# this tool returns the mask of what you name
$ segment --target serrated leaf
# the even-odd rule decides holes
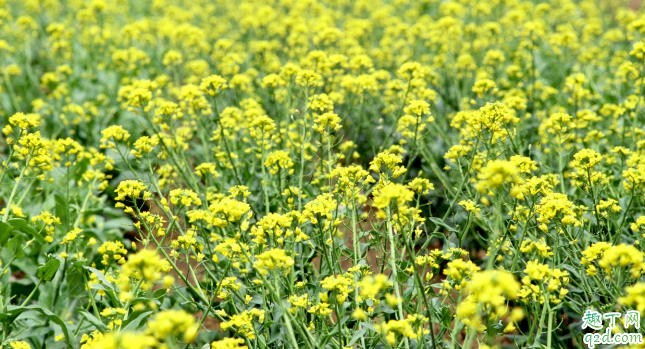
[[[34,229],[28,225],[27,221],[21,218],[15,218],[8,220],[8,224],[10,225],[16,230],[21,232],[32,236],[41,244],[46,244],[46,240]]]
[[[38,278],[44,281],[51,281],[55,275],[59,268],[61,263],[59,259],[52,259],[38,269],[36,274]]]

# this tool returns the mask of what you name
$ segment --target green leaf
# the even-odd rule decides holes
[[[353,344],[357,342],[366,332],[366,330],[365,328],[361,328],[361,329],[355,332],[351,339],[347,344],[347,346],[353,346]]]
[[[39,288],[38,304],[48,309],[54,309],[53,299],[54,287],[53,283],[42,283]]]
[[[36,230],[29,226],[25,220],[21,218],[16,218],[8,220],[8,222],[14,229],[23,233],[31,235],[41,244],[46,244],[46,240]]]
[[[451,232],[458,233],[460,232],[454,228],[451,227],[445,223],[445,222],[438,218],[434,217],[430,217],[429,220],[435,224],[435,225],[440,226],[447,230]]]
[[[283,338],[281,327],[276,324],[273,324],[271,327],[270,332],[270,336],[268,341],[267,344],[270,344],[278,340]]]
[[[86,266],[83,267],[87,270],[88,270],[97,276],[97,279],[103,283],[107,288],[108,286],[110,290],[114,291],[114,286],[110,283],[102,272],[94,268]]]
[[[11,235],[11,232],[14,228],[4,222],[0,222],[0,247],[4,247],[6,243]]]
[[[578,270],[571,265],[567,264],[561,264],[560,267],[568,271],[577,278],[579,278],[579,270]]]
[[[361,326],[374,332],[376,332],[378,333],[377,329],[370,323],[364,322],[360,322]]]
[[[95,316],[84,309],[76,307],[78,311],[81,316],[82,316],[89,322],[93,325],[94,325],[96,329],[103,333],[107,331],[108,327],[104,324],[97,318]]]
[[[148,312],[143,312],[138,314],[134,313],[132,315],[129,319],[123,322],[122,326],[122,331],[134,331],[138,330],[146,319],[148,317],[154,312],[150,311],[146,311]]]
[[[45,265],[37,269],[37,277],[42,280],[45,281],[51,281],[55,275],[59,268],[61,263],[59,259],[53,259],[49,261],[45,264]]]
[[[56,215],[61,221],[61,225],[65,228],[68,224],[68,211],[69,209],[66,198],[62,195],[58,194],[55,195],[56,209]]]
[[[134,304],[141,303],[152,302],[158,305],[159,306],[161,306],[162,302],[158,299],[151,299],[147,297],[138,297],[132,300],[133,305]]]
[[[92,267],[84,266],[84,269],[88,270],[97,276],[97,279],[101,282],[98,284],[94,284],[90,286],[93,289],[100,289],[105,291],[108,298],[111,303],[114,307],[121,306],[119,300],[117,299],[115,290],[113,285],[110,283],[102,272]]]
[[[75,338],[69,330],[66,323],[62,320],[55,314],[49,310],[38,305],[32,305],[23,307],[8,305],[6,311],[0,314],[0,322],[6,324],[11,324],[19,316],[24,312],[29,310],[33,310],[39,312],[47,317],[51,321],[61,327],[64,337],[66,343],[69,348],[74,348],[75,346],[72,340],[76,341]]]
[[[167,289],[163,288],[160,288],[153,292],[152,297],[152,298],[156,299],[160,299],[166,295],[168,293]]]
[[[21,235],[16,235],[10,240],[9,241],[8,245],[9,251],[18,258],[23,258],[24,256],[24,251],[22,246],[23,238]]]

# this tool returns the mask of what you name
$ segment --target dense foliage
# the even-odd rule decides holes
[[[589,309],[605,312],[645,311],[645,84],[645,13],[617,0],[423,0],[128,1],[0,0],[0,159],[0,316],[2,348],[217,348],[401,348],[584,347],[581,317]],[[619,322],[614,332],[644,332],[645,321],[639,330]]]

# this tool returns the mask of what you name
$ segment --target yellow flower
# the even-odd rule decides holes
[[[313,127],[314,130],[322,134],[328,133],[327,126],[331,130],[337,131],[342,127],[341,120],[336,113],[328,112],[320,115],[315,116],[314,121],[315,123]]]
[[[337,202],[333,199],[333,195],[328,193],[317,196],[314,200],[307,203],[299,220],[303,223],[309,220],[313,224],[318,224],[321,219],[325,219],[330,222],[334,217],[332,213],[335,212],[337,206]]]
[[[522,287],[517,296],[525,303],[538,301],[541,305],[548,299],[549,303],[556,304],[560,303],[568,291],[565,287],[569,282],[569,276],[568,272],[557,269],[551,269],[548,265],[540,263],[536,260],[528,262],[524,271],[526,275],[522,280]],[[559,290],[557,293],[553,292]]]
[[[360,291],[358,301],[368,300],[375,300],[378,294],[382,291],[392,286],[392,283],[389,281],[387,276],[382,274],[377,275],[364,277],[358,284]]]
[[[129,256],[127,261],[122,265],[117,284],[122,292],[120,298],[128,298],[133,295],[127,293],[133,288],[130,280],[141,281],[141,289],[146,290],[150,289],[154,283],[160,280],[162,276],[162,272],[168,272],[171,267],[167,260],[160,258],[158,254],[153,250],[143,249],[137,253]]]
[[[31,113],[25,114],[19,112],[9,117],[9,124],[13,126],[17,126],[23,129],[33,128],[39,126],[42,120],[40,114]]]
[[[141,196],[141,192],[143,192],[143,199],[147,200],[151,194],[149,192],[145,191],[147,188],[144,184],[138,181],[134,180],[127,180],[120,182],[114,193],[118,194],[115,199],[117,201],[124,201],[127,196],[133,199],[137,199]]]
[[[424,195],[429,193],[430,190],[434,190],[435,189],[433,184],[428,180],[424,178],[419,177],[415,177],[411,182],[407,184],[407,187],[418,194]]]
[[[471,278],[480,268],[470,261],[465,261],[461,259],[456,259],[449,262],[443,272],[443,274],[449,277],[453,285],[458,285],[462,287],[468,284],[468,282]]]
[[[81,343],[86,342],[81,348],[88,349],[111,349],[128,348],[133,347],[137,349],[151,349],[156,348],[159,343],[158,339],[151,335],[142,333],[124,332],[119,332],[115,333],[111,332],[104,335],[99,333],[94,335],[94,338],[84,335],[84,342],[82,339]]]
[[[479,181],[475,184],[475,188],[482,194],[493,194],[493,191],[504,184],[522,184],[523,180],[519,175],[519,170],[513,161],[499,160],[491,160],[481,169],[477,177]]]
[[[24,341],[17,341],[13,342],[10,342],[10,345],[12,349],[31,349],[31,348],[30,344]]]
[[[177,66],[182,64],[183,60],[183,56],[180,51],[174,50],[169,50],[163,57],[163,64],[166,66]]]
[[[138,158],[142,158],[143,154],[150,153],[159,142],[159,138],[155,136],[151,137],[143,136],[135,141],[134,145],[135,149],[131,150],[131,154]]]
[[[395,202],[397,206],[402,207],[408,202],[412,201],[414,193],[402,184],[391,183],[378,190],[375,194],[374,202],[374,206],[380,209],[383,209],[389,206],[392,202]]]
[[[635,284],[625,288],[625,296],[619,297],[617,301],[621,304],[635,308],[638,312],[642,313],[645,312],[645,283],[639,282]]]
[[[294,259],[287,255],[285,250],[281,249],[270,249],[256,256],[256,260],[254,264],[254,268],[256,268],[260,274],[267,276],[269,272],[278,269],[283,269],[283,275],[287,275],[290,271],[291,266],[294,264]]]
[[[241,344],[244,344],[244,340],[240,338],[224,338],[224,339],[217,341],[212,342],[211,344],[211,348],[214,349],[248,349],[248,347]]]
[[[119,125],[113,125],[101,131],[102,135],[101,141],[101,148],[114,148],[116,144],[112,141],[127,141],[130,136],[129,132],[123,129],[123,127]]]
[[[553,252],[549,252],[550,248],[547,244],[543,237],[537,242],[535,242],[527,239],[527,240],[522,241],[521,248],[520,246],[520,251],[524,253],[529,253],[536,252],[540,256],[545,258],[553,255]]]
[[[458,204],[468,211],[478,215],[480,214],[481,210],[472,200],[463,200],[459,202],[458,203]]]
[[[322,86],[322,76],[311,70],[302,70],[296,73],[296,81],[295,79],[296,84],[305,87],[311,87]]]
[[[228,321],[223,322],[221,325],[221,329],[225,331],[232,327],[233,327],[237,330],[239,334],[251,340],[255,338],[255,332],[253,324],[255,318],[257,318],[257,322],[262,323],[264,322],[265,310],[252,309],[248,311],[246,310],[239,314],[235,315],[231,315]]]
[[[583,223],[577,218],[576,207],[568,198],[566,194],[556,193],[550,192],[549,194],[541,199],[535,210],[538,215],[537,221],[544,225],[544,229],[548,229],[546,225],[561,216],[561,221],[563,225],[570,225],[579,226]]]
[[[148,331],[157,339],[162,340],[171,335],[181,338],[187,342],[191,342],[195,337],[200,326],[192,315],[183,310],[165,310],[160,312],[147,322]]]
[[[405,167],[401,166],[396,166],[403,161],[402,160],[401,157],[395,154],[386,151],[380,153],[374,158],[370,164],[370,170],[371,170],[381,175],[379,179],[379,187],[385,185],[387,182],[387,176],[391,174],[392,178],[396,178],[402,174],[406,171]]]
[[[287,174],[292,174],[294,170],[292,168],[294,164],[290,157],[288,152],[282,150],[278,150],[271,153],[267,156],[264,165],[268,168],[270,173],[276,175],[280,169],[285,170]]]
[[[226,80],[222,77],[218,75],[212,75],[203,79],[198,87],[204,92],[212,96],[218,95],[217,94],[228,87]]]
[[[341,275],[335,276],[329,276],[324,279],[320,282],[321,287],[330,291],[335,291],[339,294],[346,298],[350,292],[354,289],[354,281],[353,277],[348,277]],[[339,302],[342,303],[342,301]]]
[[[506,302],[516,298],[520,289],[520,285],[510,273],[505,271],[495,271],[487,270],[476,273],[472,275],[472,280],[464,290],[468,295],[462,304],[457,305],[457,316],[468,326],[481,332],[486,328],[484,324],[485,320],[497,320],[506,313]]]
[[[611,268],[617,266],[623,268],[631,265],[630,269],[631,277],[635,279],[639,278],[645,270],[645,254],[633,245],[620,244],[620,245],[613,246],[605,250],[597,264],[604,269],[609,275],[613,274]]]
[[[365,321],[368,319],[367,314],[360,308],[356,308],[352,313],[352,317],[358,320]]]
[[[200,206],[202,202],[197,193],[191,190],[175,189],[170,191],[170,200],[173,205],[177,205],[179,203],[184,206],[188,207],[194,204]]]
[[[480,80],[476,80],[472,88],[472,92],[475,92],[479,98],[483,98],[485,93],[486,93],[490,92],[493,96],[494,95],[499,91],[496,84],[493,80],[487,79],[484,79]]]
[[[407,338],[416,338],[422,333],[416,333],[410,323],[408,318],[401,320],[389,320],[388,322],[384,322],[380,323],[375,326],[380,333],[386,336],[386,338],[390,344],[390,345],[394,345],[396,342],[396,335],[401,336]]]

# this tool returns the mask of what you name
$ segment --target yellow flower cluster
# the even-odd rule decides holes
[[[524,271],[525,275],[522,279],[522,287],[517,296],[524,302],[538,302],[542,305],[546,300],[553,304],[559,304],[569,292],[565,286],[569,283],[569,273],[556,268],[552,269],[547,265],[534,260],[528,262]]]
[[[248,347],[243,345],[244,344],[244,340],[240,338],[224,338],[224,339],[217,341],[212,342],[211,344],[211,348],[214,349],[248,349]]]
[[[173,205],[177,205],[179,203],[184,206],[188,207],[194,204],[200,206],[202,202],[197,193],[191,190],[174,189],[170,191],[170,201]]]
[[[31,349],[31,345],[28,343],[24,341],[12,341],[14,342],[10,342],[9,344],[12,349]]]
[[[336,294],[336,298],[338,302],[342,304],[345,300],[349,294],[354,288],[354,278],[341,275],[335,276],[329,276],[324,279],[320,282],[321,287]]]
[[[147,322],[147,331],[156,338],[165,339],[171,336],[181,338],[187,342],[191,342],[197,334],[199,326],[194,317],[185,311],[181,310],[167,310],[158,313],[154,318]]]
[[[508,306],[507,302],[516,299],[521,286],[510,273],[502,271],[482,271],[474,274],[471,281],[464,290],[468,295],[462,303],[457,306],[456,314],[464,324],[481,332],[485,331],[487,323],[494,323],[498,321],[500,317],[507,313]],[[509,326],[512,326],[513,322],[509,322]],[[521,319],[513,319],[516,321]]]
[[[4,328],[3,345],[18,349],[64,340],[67,347],[96,348],[165,348],[210,346],[214,348],[374,348],[382,345],[403,348],[496,348],[521,334],[525,344],[570,347],[581,344],[576,315],[592,307],[607,310],[611,305],[644,311],[645,217],[642,211],[645,188],[645,6],[628,0],[456,0],[392,1],[372,0],[110,1],[0,0],[0,226],[0,266],[8,309],[52,310],[43,339],[19,320]],[[210,328],[212,317],[221,322],[218,334],[196,336],[201,325]],[[54,302],[43,294],[51,288]]]
[[[629,270],[632,278],[635,279],[639,278],[645,271],[645,254],[636,247],[632,245],[620,244],[621,245],[613,246],[603,251],[602,256],[598,262],[598,265],[606,271],[610,277],[613,273],[611,268],[618,267],[625,268],[629,266]]]
[[[242,313],[235,315],[231,315],[229,319],[221,324],[221,328],[225,331],[232,327],[236,329],[239,334],[251,340],[256,338],[256,332],[254,328],[254,323],[256,318],[258,323],[263,323],[265,316],[265,310],[259,310],[254,308],[249,311],[243,311]]]
[[[138,291],[133,288],[131,280],[140,284],[140,288],[144,290],[149,290],[157,281],[161,280],[163,272],[168,272],[171,267],[168,261],[160,257],[155,251],[144,249],[137,253],[129,256],[127,262],[123,264],[117,281],[120,291],[119,298],[124,302],[134,299],[137,295],[132,293]]]
[[[497,160],[490,160],[481,170],[477,177],[478,181],[475,185],[475,187],[480,193],[485,194],[494,195],[494,191],[501,186],[505,184],[520,184],[524,182],[519,175],[519,170],[513,161]]]
[[[174,338],[181,338],[182,341],[190,342],[195,338],[199,325],[192,315],[182,310],[165,310],[159,312],[147,322],[147,327],[144,331],[140,332],[116,331],[103,334],[97,331],[90,336],[84,335],[81,348],[86,349],[118,349],[123,348],[150,349],[162,347],[167,347],[169,343],[173,343]]]
[[[270,249],[256,256],[256,260],[253,265],[256,270],[261,274],[265,276],[269,275],[270,271],[282,269],[282,275],[287,275],[291,271],[291,267],[295,264],[293,258],[288,255],[285,250],[281,249]]]

